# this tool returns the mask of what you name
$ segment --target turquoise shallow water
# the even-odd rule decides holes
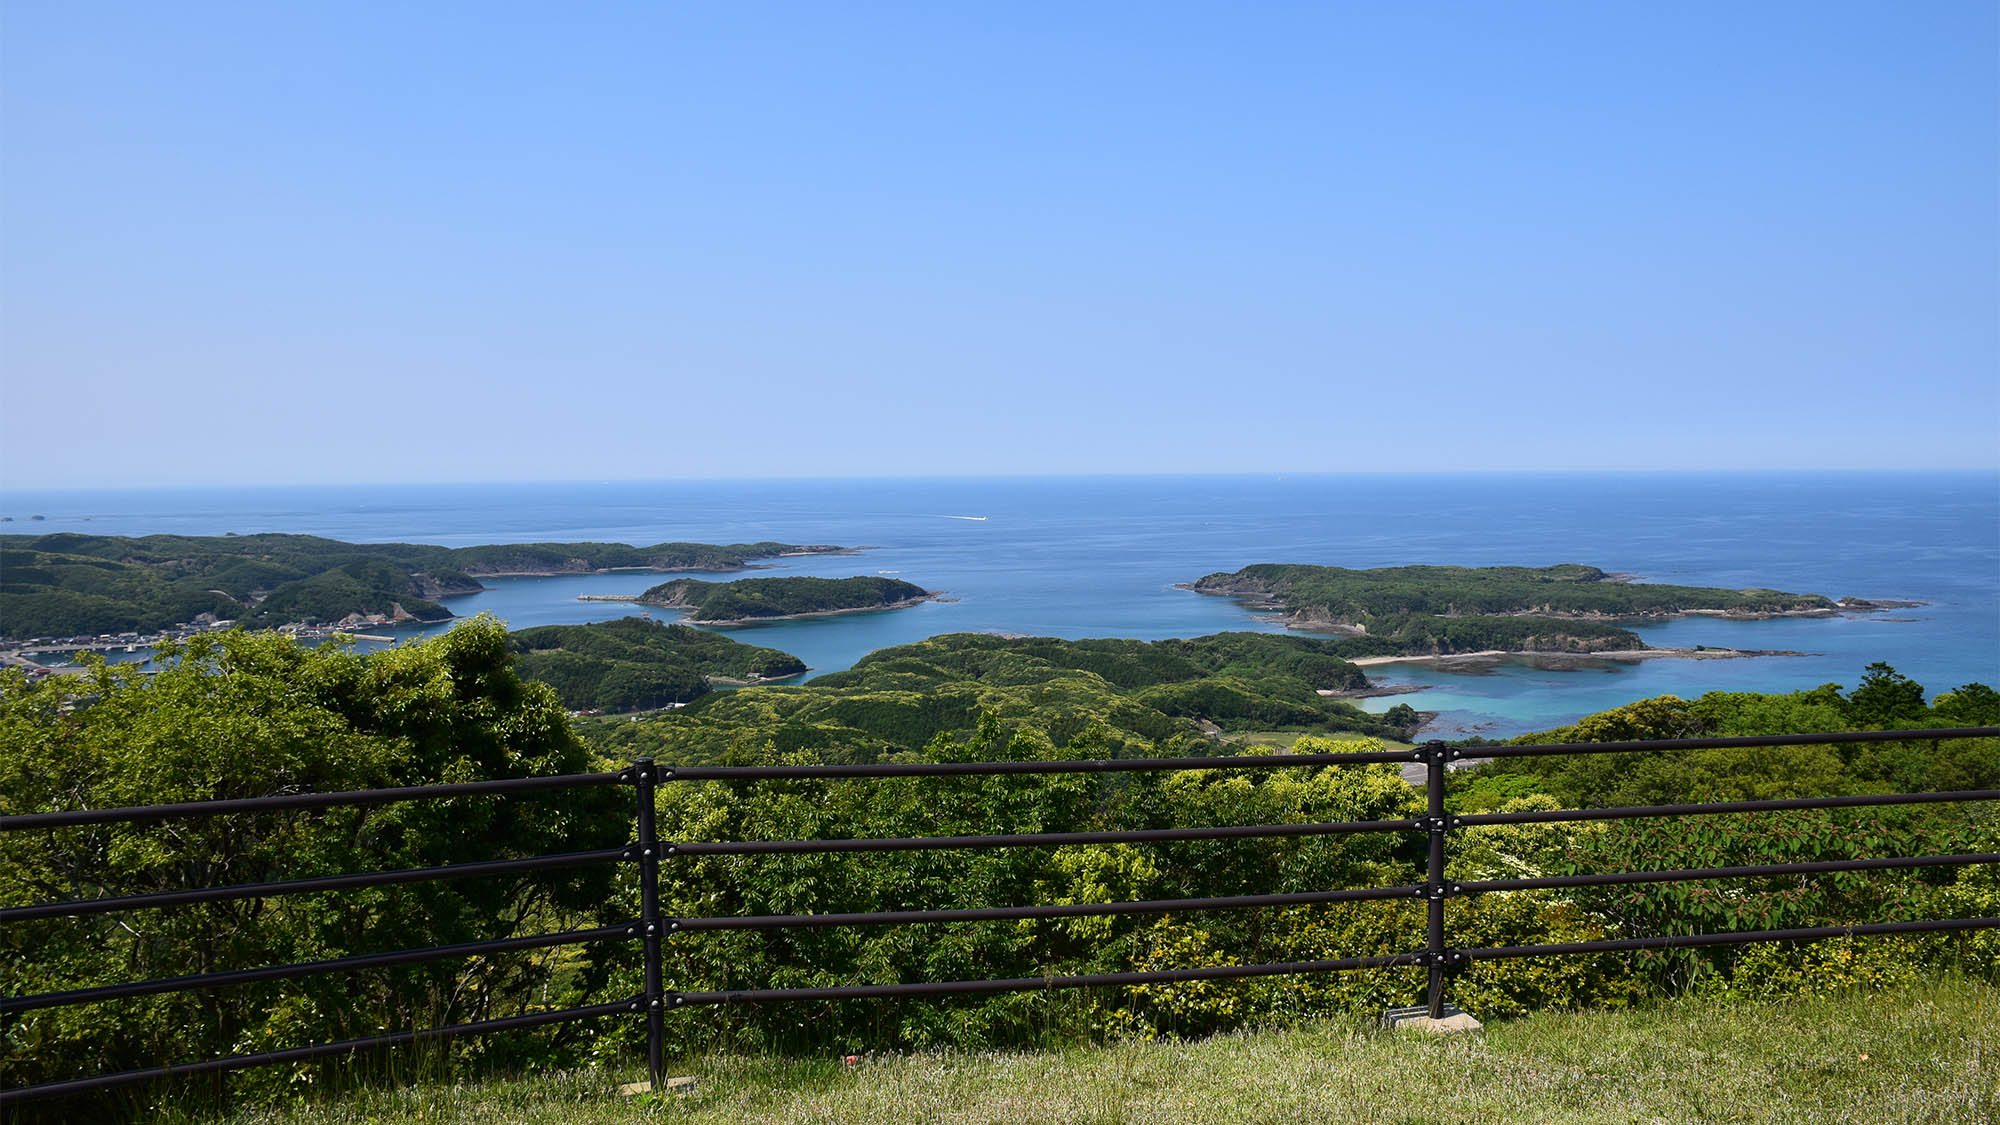
[[[845,668],[868,651],[949,631],[1157,638],[1239,629],[1276,629],[1229,600],[1190,594],[1174,584],[1259,561],[1341,565],[1587,563],[1657,581],[1926,601],[1925,607],[1863,617],[1745,622],[1688,619],[1645,628],[1650,644],[1798,650],[1808,655],[1721,661],[1657,660],[1557,672],[1511,663],[1474,675],[1401,665],[1373,670],[1374,678],[1425,688],[1391,700],[1442,713],[1436,732],[1505,734],[1540,729],[1643,696],[1723,689],[1777,691],[1856,681],[1869,661],[1885,660],[1936,691],[1974,680],[2000,684],[2000,474],[1610,474],[1348,475],[756,481],[28,492],[0,494],[1,531],[105,534],[303,532],[357,541],[489,542],[567,540],[740,542],[767,539],[874,547],[860,555],[792,560],[767,574],[893,574],[953,597],[911,609],[733,630],[743,640],[796,652],[819,673]],[[622,617],[632,606],[576,601],[578,593],[634,593],[663,579],[653,573],[488,581],[491,590],[449,602],[456,613],[493,612],[516,627]]]

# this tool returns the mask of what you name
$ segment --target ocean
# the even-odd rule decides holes
[[[1390,474],[770,480],[30,491],[0,492],[0,532],[120,535],[296,532],[349,540],[467,544],[542,541],[827,543],[871,548],[857,555],[782,560],[764,575],[893,575],[949,596],[911,609],[728,630],[737,639],[791,651],[823,675],[880,648],[958,630],[1081,637],[1182,638],[1227,630],[1282,631],[1237,603],[1176,588],[1207,574],[1267,561],[1366,567],[1426,563],[1470,565],[1584,563],[1654,581],[1925,602],[1920,608],[1833,618],[1737,622],[1698,617],[1638,627],[1650,645],[1792,650],[1803,654],[1727,660],[1654,660],[1553,670],[1514,660],[1472,673],[1394,664],[1370,669],[1371,679],[1422,690],[1370,702],[1377,709],[1402,702],[1440,715],[1426,734],[1502,736],[1542,729],[1644,697],[1720,690],[1783,691],[1857,682],[1868,663],[1884,660],[1936,693],[1972,681],[2000,684],[2000,473],[1842,473]],[[460,616],[489,611],[515,627],[609,619],[637,611],[629,604],[576,601],[578,594],[635,593],[664,579],[655,573],[485,580],[492,589],[446,603]],[[393,629],[400,638],[435,631],[437,626]]]

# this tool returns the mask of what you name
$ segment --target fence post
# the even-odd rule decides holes
[[[647,1020],[649,1077],[655,1090],[659,1090],[665,1074],[664,1047],[664,993],[662,977],[662,952],[663,928],[658,899],[658,869],[661,850],[655,822],[655,793],[656,771],[652,758],[639,758],[632,767],[637,799],[636,814],[640,869],[640,919],[644,952],[644,988]]]
[[[1444,916],[1447,888],[1445,882],[1445,853],[1447,822],[1445,808],[1445,772],[1449,754],[1447,745],[1439,740],[1425,745],[1428,847],[1428,859],[1425,893],[1427,904],[1427,1015],[1434,1020],[1444,1018],[1445,950]]]

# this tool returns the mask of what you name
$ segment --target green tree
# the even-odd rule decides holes
[[[1867,667],[1860,683],[1848,697],[1849,719],[1856,727],[1878,729],[1903,729],[1926,725],[1928,715],[1922,686],[1899,673],[1886,662],[1874,662]]]
[[[1985,684],[1972,683],[1938,696],[1933,702],[1933,715],[1938,722],[1953,726],[1989,726],[2000,725],[2000,693]]]
[[[9,814],[583,772],[592,766],[550,689],[514,675],[502,626],[485,617],[426,642],[363,657],[337,647],[304,648],[279,635],[234,633],[162,650],[158,675],[99,663],[86,676],[0,679],[0,810]],[[0,834],[0,901],[8,906],[580,850],[623,843],[628,818],[602,791],[579,790],[526,799],[475,798],[288,813],[203,817]],[[595,917],[610,891],[611,869],[589,868],[581,875],[446,881],[16,924],[0,934],[10,991],[29,993],[507,936]],[[5,1025],[5,1067],[10,1085],[504,1014],[588,988],[597,970],[589,961],[497,958],[423,965],[356,976],[317,977],[26,1013]]]

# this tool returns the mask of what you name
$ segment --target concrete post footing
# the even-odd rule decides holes
[[[1447,1004],[1443,1008],[1442,1018],[1434,1019],[1429,1017],[1429,1008],[1422,1006],[1388,1009],[1381,1018],[1384,1028],[1421,1030],[1433,1034],[1449,1034],[1481,1031],[1483,1025],[1473,1016]]]

